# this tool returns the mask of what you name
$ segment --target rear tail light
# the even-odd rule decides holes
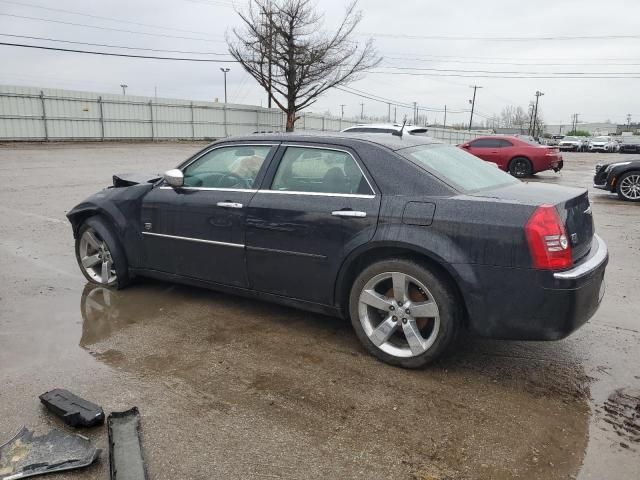
[[[549,270],[557,270],[571,267],[573,264],[571,247],[567,235],[565,228],[555,208],[550,205],[542,205],[536,209],[528,221],[525,227],[525,231],[533,263],[534,268]]]

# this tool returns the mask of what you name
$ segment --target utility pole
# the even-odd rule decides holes
[[[578,119],[579,114],[577,113],[576,113],[572,115],[572,133],[575,133],[577,129]]]
[[[390,124],[391,120],[391,103],[388,103],[388,121]]]
[[[227,74],[230,70],[230,68],[225,68],[221,67],[220,69],[223,73],[224,77],[224,102],[226,105],[227,101]]]
[[[342,104],[340,105],[341,109],[341,120],[344,116],[344,108],[346,105],[347,104]]]
[[[482,88],[481,86],[474,85],[469,87],[473,88],[474,92],[473,93],[473,98],[471,102],[472,106],[471,109],[469,126],[468,130],[471,131],[472,127],[473,117],[475,106],[476,93],[477,89]]]
[[[397,123],[397,106],[394,106],[394,123]]]
[[[534,113],[533,123],[532,136],[536,136],[536,128],[538,120],[538,109],[539,97],[544,95],[544,93],[539,91],[536,91],[535,96],[536,96],[536,100],[535,104]]]
[[[528,134],[531,135],[532,133],[533,122],[534,108],[533,102],[530,102],[529,106],[530,112],[530,118],[528,130]]]
[[[272,13],[271,2],[269,2],[268,7],[268,32],[267,32],[269,44],[268,49],[268,108],[272,108],[272,60],[273,40]]]
[[[364,103],[359,104],[361,105],[361,120],[364,120]]]
[[[157,86],[154,86],[154,96],[157,101]]]
[[[126,95],[126,88],[128,88],[128,85],[124,84],[121,84],[120,87],[121,87],[123,92],[123,96]]]
[[[632,116],[631,114],[627,114],[627,123],[628,127],[630,127]]]
[[[413,124],[416,125],[417,123],[417,102],[413,102]]]
[[[447,112],[447,105],[445,105],[444,108],[444,113],[443,128],[446,128]]]

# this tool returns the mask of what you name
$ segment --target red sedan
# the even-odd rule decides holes
[[[477,138],[459,145],[470,153],[486,161],[494,163],[501,169],[510,173],[514,176],[519,178],[526,177],[539,172],[549,170],[560,171],[563,167],[563,160],[558,148],[533,143],[514,136],[488,136]]]

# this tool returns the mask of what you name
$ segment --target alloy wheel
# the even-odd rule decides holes
[[[620,184],[619,188],[622,195],[626,198],[632,200],[636,200],[640,199],[640,174],[632,174],[625,177]]]
[[[523,159],[517,159],[515,160],[514,161],[513,170],[514,176],[519,177],[524,177],[528,175],[529,174],[529,170],[527,161]]]
[[[425,285],[412,276],[399,272],[387,272],[375,276],[366,283],[360,294],[358,308],[359,319],[365,333],[371,342],[388,355],[405,358],[418,356],[429,350],[435,342],[440,329],[440,316],[436,301]]]
[[[91,279],[97,283],[107,285],[113,283],[117,278],[112,255],[106,243],[93,228],[88,228],[82,233],[79,244],[79,256],[81,265],[85,272]]]

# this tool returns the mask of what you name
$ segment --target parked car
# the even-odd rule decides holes
[[[594,180],[594,187],[616,193],[621,199],[636,202],[640,202],[640,160],[628,161],[596,165]]]
[[[583,137],[573,136],[567,136],[560,140],[558,146],[561,151],[583,151],[586,146],[585,140]]]
[[[619,148],[619,144],[610,137],[606,136],[598,136],[591,139],[588,145],[588,151],[593,152],[611,152],[609,153],[617,152]]]
[[[494,163],[501,169],[507,171],[516,177],[522,178],[546,170],[553,170],[557,172],[563,168],[563,160],[557,147],[544,146],[512,136],[484,136],[464,143],[459,146],[472,154],[486,161]]]
[[[603,277],[608,258],[606,244],[595,234],[586,190],[539,183],[524,183],[457,148],[425,137],[353,134],[317,135],[269,134],[224,139],[210,145],[162,176],[115,175],[114,185],[88,198],[69,211],[79,267],[89,282],[122,289],[135,276],[156,278],[200,286],[350,319],[356,334],[367,350],[382,361],[405,367],[419,367],[440,356],[462,328],[482,336],[506,339],[549,340],[563,338],[586,322],[598,308],[603,294]]]
[[[427,136],[428,129],[424,127],[412,125],[405,125],[403,130],[403,124],[360,124],[355,126],[343,129],[342,132],[349,133],[379,133],[381,134],[398,133],[402,130],[404,134]]]
[[[640,136],[626,136],[621,139],[619,150],[620,153],[640,153]]]

